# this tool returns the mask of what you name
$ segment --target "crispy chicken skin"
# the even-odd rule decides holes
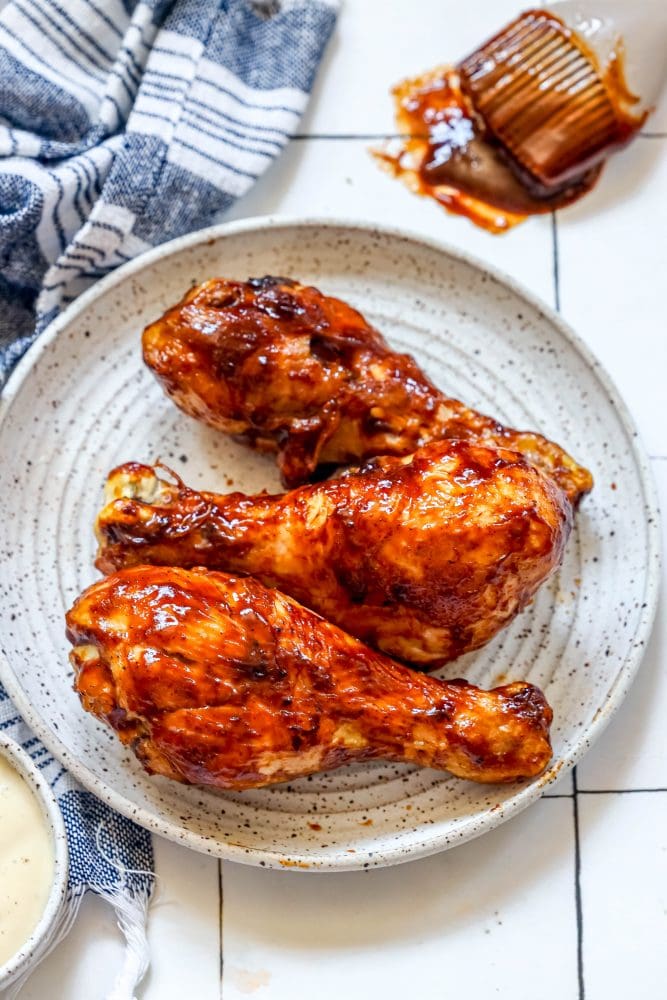
[[[549,734],[552,712],[540,690],[529,684],[515,683],[486,692],[463,681],[443,681],[409,670],[374,651],[285,596],[250,578],[236,578],[204,570],[143,566],[125,570],[96,583],[82,594],[67,615],[67,634],[74,647],[70,655],[75,671],[75,685],[85,709],[105,721],[134,752],[149,772],[185,782],[240,789],[264,786],[354,762],[376,759],[416,763],[478,782],[504,782],[541,773],[551,757]]]
[[[430,669],[484,644],[519,612],[559,564],[571,526],[572,508],[556,484],[515,452],[487,448],[470,442],[439,440],[405,458],[381,457],[342,477],[277,495],[213,494],[190,490],[176,477],[169,483],[152,467],[129,462],[109,474],[106,505],[97,517],[98,567],[103,573],[142,563],[205,567],[253,576],[286,593],[360,639],[403,661]]]
[[[241,282],[215,278],[189,291],[183,299],[143,332],[143,358],[174,402],[190,415],[246,441],[257,449],[278,452],[278,462],[285,486],[292,487],[312,479],[318,466],[354,463],[380,454],[407,455],[432,439],[463,438],[518,451],[558,483],[574,506],[593,486],[592,475],[555,444],[536,433],[512,430],[448,397],[433,386],[410,356],[395,353],[361,314],[342,301],[286,278],[268,277]]]

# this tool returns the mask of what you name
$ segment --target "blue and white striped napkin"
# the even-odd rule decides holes
[[[12,0],[0,10],[0,386],[33,339],[64,307],[101,276],[154,245],[206,224],[248,190],[294,133],[335,20],[335,0]],[[62,933],[72,921],[79,900],[88,888],[112,900],[129,943],[126,965],[112,994],[116,1000],[129,996],[146,969],[145,915],[153,884],[151,836],[79,788],[26,727],[0,687],[0,729],[26,747],[57,793],[68,829],[71,855],[70,904]]]

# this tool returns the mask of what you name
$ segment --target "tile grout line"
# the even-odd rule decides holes
[[[329,141],[344,140],[369,141],[380,140],[403,139],[407,137],[402,133],[295,133],[291,138],[298,141],[313,140]]]
[[[556,211],[551,211],[552,254],[554,305],[555,310],[560,313],[561,308],[560,293],[560,271],[559,252],[557,222],[557,215]]]
[[[654,787],[650,788],[634,788],[612,789],[578,789],[578,795],[601,795],[624,794],[640,794],[667,793],[667,787]]]
[[[220,1000],[223,998],[223,969],[224,965],[223,946],[223,883],[222,860],[218,858],[218,897],[219,903],[218,907],[219,927],[219,992]]]
[[[577,794],[579,797],[589,795],[611,795],[667,793],[667,787],[657,786],[653,787],[606,789],[597,789],[577,788]],[[547,793],[541,797],[545,799],[572,799],[575,793]]]
[[[585,1000],[585,990],[583,956],[583,916],[581,882],[581,856],[577,770],[576,765],[572,772],[572,803],[574,834],[574,882],[577,949],[576,953],[577,959],[578,1000]],[[560,280],[560,267],[558,233],[557,212],[551,212],[553,281],[554,303],[556,311],[560,313],[561,309]]]
[[[573,805],[575,869],[575,902],[577,933],[577,962],[578,996],[579,1000],[585,1000],[585,989],[583,955],[583,915],[581,881],[581,852],[579,818],[579,808],[577,774],[576,766],[572,771],[574,791],[572,799]]]
[[[406,133],[396,132],[371,133],[365,132],[338,133],[333,132],[296,133],[291,136],[292,140],[302,141],[307,140],[334,141],[338,140],[345,141],[355,140],[360,141],[367,140],[379,140],[402,139],[409,137]],[[667,140],[667,132],[640,132],[637,138]],[[420,132],[416,137],[421,138],[428,138]]]

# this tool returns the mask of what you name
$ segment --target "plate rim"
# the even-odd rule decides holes
[[[272,214],[216,224],[167,241],[132,259],[95,283],[54,319],[36,338],[11,373],[0,395],[0,427],[38,358],[73,320],[106,292],[163,259],[193,247],[249,232],[296,228],[352,230],[417,244],[467,265],[506,288],[540,313],[579,355],[606,392],[624,430],[634,458],[645,503],[648,554],[644,598],[632,646],[614,680],[607,700],[567,753],[539,779],[519,789],[501,808],[473,814],[460,826],[455,843],[435,826],[423,828],[421,838],[406,846],[387,844],[380,854],[372,850],[372,841],[354,855],[340,853],[336,848],[320,855],[245,847],[188,830],[137,805],[89,771],[84,762],[76,759],[29,701],[4,652],[0,649],[0,680],[28,725],[76,780],[117,811],[147,829],[184,846],[223,859],[256,866],[325,872],[367,868],[370,854],[372,867],[385,867],[432,855],[480,836],[524,810],[543,795],[547,788],[569,772],[599,737],[623,701],[643,659],[656,616],[661,580],[661,518],[655,482],[648,456],[630,411],[610,375],[591,349],[559,313],[521,283],[498,268],[445,241],[422,234],[411,228],[337,216],[301,216]]]

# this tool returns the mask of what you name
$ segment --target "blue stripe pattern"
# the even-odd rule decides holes
[[[335,0],[77,0],[11,0],[0,11],[0,387],[36,335],[87,286],[122,262],[161,242],[212,222],[253,184],[294,133],[335,19]],[[55,791],[63,812],[70,846],[70,907],[89,889],[111,899],[119,895],[148,901],[153,887],[153,857],[151,836],[83,790],[28,729],[0,685],[0,730],[24,746]]]
[[[158,243],[211,223],[254,183],[295,131],[336,16],[334,0],[79,0],[10,0],[0,11],[0,389],[22,352],[61,309],[101,275]]]

